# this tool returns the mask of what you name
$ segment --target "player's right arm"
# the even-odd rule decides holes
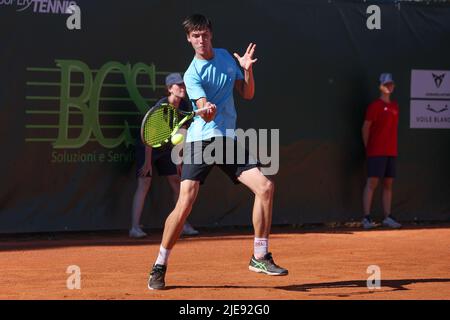
[[[208,101],[206,97],[207,96],[202,84],[202,81],[200,77],[197,72],[193,72],[190,68],[189,67],[184,76],[184,81],[186,86],[186,90],[190,100],[194,101],[198,109],[208,108],[207,112],[203,112],[198,114],[205,122],[209,122],[214,119],[216,112],[216,105]]]
[[[205,122],[209,122],[214,119],[216,112],[216,105],[210,102],[204,97],[203,97],[196,100],[196,105],[198,109],[202,109],[206,108],[208,109],[207,111],[203,113],[199,113],[199,115]]]

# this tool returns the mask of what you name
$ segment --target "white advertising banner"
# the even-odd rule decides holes
[[[450,99],[450,70],[414,70],[414,68],[411,72],[411,99],[417,98],[428,99]]]
[[[448,129],[450,129],[450,70],[421,70],[413,69],[411,72],[411,86],[410,119],[410,128]]]
[[[411,100],[410,109],[410,128],[427,128],[446,129],[450,129],[450,100],[445,101],[443,100]]]

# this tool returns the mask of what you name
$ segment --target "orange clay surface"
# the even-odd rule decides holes
[[[126,232],[104,232],[64,233],[40,235],[3,235],[0,239],[0,299],[231,299],[388,299],[450,299],[450,225],[424,227],[413,226],[398,230],[379,229],[371,231],[365,231],[355,228],[320,228],[305,230],[282,227],[274,228],[270,240],[270,248],[276,263],[289,269],[289,275],[284,277],[272,277],[248,271],[248,264],[252,251],[253,239],[250,229],[222,229],[204,230],[200,236],[180,239],[172,252],[166,279],[167,291],[151,291],[147,289],[147,276],[158,252],[161,232],[156,230],[147,238],[140,240],[128,239]],[[81,271],[81,290],[68,290],[66,284],[69,275],[66,271],[69,265],[78,265]],[[367,289],[367,267],[375,264],[381,269],[381,289]]]

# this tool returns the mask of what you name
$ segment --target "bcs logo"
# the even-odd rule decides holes
[[[35,100],[39,103],[43,100],[47,100],[46,105],[54,100],[57,105],[53,105],[52,110],[43,110],[41,105],[32,107],[27,113],[32,115],[33,124],[27,126],[27,128],[39,131],[31,131],[32,136],[25,140],[30,142],[47,141],[52,143],[54,149],[69,148],[80,148],[92,141],[96,141],[105,148],[115,148],[123,143],[127,146],[135,144],[135,142],[130,129],[139,129],[141,116],[149,109],[149,102],[157,99],[143,98],[138,88],[143,86],[154,93],[157,87],[155,65],[148,65],[143,63],[129,64],[124,64],[115,61],[107,62],[99,70],[91,70],[87,64],[78,60],[56,60],[56,65],[60,68],[28,68],[28,70],[38,69],[45,72],[46,76],[54,78],[52,71],[59,72],[60,82],[27,82],[27,84],[40,86],[53,85],[54,96],[26,96],[27,100]],[[101,97],[102,93],[120,91],[120,97]],[[115,78],[114,83],[107,83],[107,76],[110,81]],[[137,84],[138,79],[148,84]],[[43,88],[46,92],[50,92],[48,88]],[[109,102],[115,106],[107,106]]]
[[[84,63],[80,61],[70,60],[56,60],[57,64],[61,69],[61,90],[60,103],[59,130],[57,139],[54,143],[54,148],[78,148],[86,144],[92,135],[98,140],[101,145],[107,148],[114,148],[124,142],[126,145],[133,144],[134,140],[131,136],[128,122],[124,121],[124,129],[118,137],[114,138],[106,138],[102,131],[99,120],[99,106],[101,89],[107,75],[114,70],[118,70],[124,77],[126,86],[131,98],[135,102],[141,113],[145,113],[148,108],[146,101],[142,98],[138,90],[136,81],[139,73],[143,71],[148,74],[154,89],[155,87],[155,72],[154,68],[142,63],[135,64],[132,68],[130,64],[124,65],[118,62],[109,62],[102,66],[94,78],[88,66]],[[77,138],[68,138],[69,122],[69,107],[80,109],[82,115],[83,121],[80,134]],[[84,83],[81,94],[75,98],[70,95],[70,81],[72,71],[80,71],[83,73]]]

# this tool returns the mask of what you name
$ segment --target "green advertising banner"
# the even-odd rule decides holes
[[[392,72],[397,86],[394,96],[400,107],[398,168],[394,189],[393,212],[399,220],[450,221],[450,129],[410,127],[411,79],[412,70],[440,70],[440,74],[450,70],[450,2],[369,1],[204,1],[172,1],[138,0],[130,1],[0,0],[0,98],[2,155],[0,159],[0,233],[55,231],[128,229],[130,225],[132,198],[137,184],[135,145],[143,115],[158,100],[165,95],[164,77],[171,72],[185,72],[194,54],[181,25],[184,17],[199,11],[213,20],[213,46],[241,54],[250,42],[257,43],[255,68],[256,94],[253,100],[247,102],[235,96],[239,128],[266,130],[278,140],[279,168],[273,176],[276,185],[273,224],[287,224],[359,221],[362,214],[361,197],[366,177],[365,156],[361,133],[366,106],[378,96],[378,75],[383,72]],[[195,226],[250,225],[253,196],[244,186],[234,186],[222,172],[214,169],[201,189],[190,220]],[[165,179],[156,175],[146,202],[142,222],[147,227],[160,228],[173,205],[169,187]],[[374,216],[382,216],[380,196],[377,192],[374,203]],[[446,78],[440,75],[439,86],[450,86],[450,75]],[[439,121],[447,121],[446,109],[439,106],[431,110],[442,110]],[[432,101],[445,105],[450,97],[441,96]]]

